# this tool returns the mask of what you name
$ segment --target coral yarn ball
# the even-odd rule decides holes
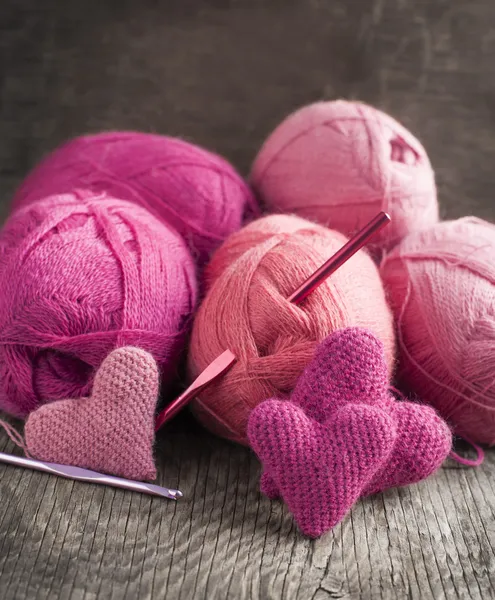
[[[298,305],[288,302],[290,294],[347,241],[342,234],[293,216],[273,215],[255,221],[230,237],[216,252],[206,270],[209,289],[195,318],[189,354],[189,374],[194,378],[213,360],[226,349],[231,349],[238,361],[221,379],[207,388],[193,403],[193,410],[201,422],[214,433],[247,445],[246,428],[250,411],[261,402],[271,397],[286,397],[292,391],[299,376],[312,358],[317,344],[335,330],[352,325],[368,328],[383,342],[391,371],[394,359],[394,337],[393,320],[377,268],[367,253],[361,250]]]
[[[137,346],[151,353],[157,362],[166,382],[174,375],[177,357],[183,347],[196,297],[195,265],[183,241],[175,231],[167,227],[142,208],[124,201],[83,195],[66,194],[52,197],[17,210],[9,219],[0,234],[0,409],[17,416],[24,417],[39,406],[53,400],[89,396],[95,372],[109,353],[117,347]]]
[[[16,207],[56,194],[71,192],[77,189],[86,189],[98,194],[104,192],[113,197],[130,201],[148,209],[152,214],[163,222],[174,227],[183,237],[198,263],[203,264],[216,247],[231,233],[239,229],[245,216],[257,211],[253,195],[248,185],[228,162],[219,156],[200,147],[176,138],[135,132],[110,132],[78,137],[62,145],[42,160],[25,180],[16,193],[13,202]]]
[[[265,141],[252,166],[251,182],[268,209],[273,212],[292,213],[324,225],[350,236],[366,224],[382,209],[392,216],[392,223],[372,240],[373,247],[390,248],[411,232],[429,227],[438,221],[438,207],[434,174],[426,152],[420,142],[405,128],[390,116],[370,106],[356,102],[339,100],[328,102],[320,102],[303,107],[286,118]]]
[[[397,320],[399,344],[400,375],[404,385],[417,393],[422,400],[433,405],[454,428],[456,433],[472,441],[491,445],[495,445],[495,225],[475,218],[464,218],[454,221],[443,222],[425,231],[408,237],[387,256],[380,270]]]

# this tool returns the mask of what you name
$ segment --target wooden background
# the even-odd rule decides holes
[[[126,0],[116,3],[107,0],[1,0],[0,15],[0,206],[5,217],[13,188],[43,153],[71,135],[108,128],[132,128],[180,135],[227,155],[245,174],[263,138],[292,108],[322,98],[350,97],[372,102],[395,115],[423,139],[436,170],[443,215],[454,217],[469,213],[493,220],[495,216],[495,3],[490,0]],[[184,499],[174,503],[111,489],[65,481],[34,472],[0,466],[0,598],[127,598],[300,599],[353,598],[495,598],[495,455],[491,452],[480,469],[467,469],[450,462],[427,482],[360,501],[345,522],[316,542],[302,538],[281,503],[265,500],[258,492],[259,465],[249,451],[211,437],[184,415],[164,432],[158,443],[159,483],[182,488]],[[0,450],[15,451],[4,435],[0,436]]]

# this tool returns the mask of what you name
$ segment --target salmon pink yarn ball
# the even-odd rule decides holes
[[[214,433],[247,445],[246,428],[250,411],[261,402],[273,396],[286,397],[292,390],[300,374],[313,356],[317,344],[335,330],[350,326],[360,326],[370,329],[382,340],[391,371],[394,359],[394,339],[393,320],[376,265],[362,249],[297,306],[287,301],[290,294],[347,241],[344,235],[294,216],[272,215],[255,221],[230,237],[215,254],[206,271],[209,289],[195,318],[189,354],[189,373],[193,379],[213,360],[227,348],[237,356],[237,362],[222,378],[202,392],[193,403],[193,410],[201,422]]]
[[[183,347],[196,297],[195,265],[181,237],[139,206],[120,200],[83,195],[65,194],[34,203],[18,210],[9,219],[0,234],[0,409],[22,417],[51,400],[89,396],[94,374],[111,351],[120,346],[136,346],[150,352],[158,363],[166,382],[174,375],[177,356]]]
[[[438,224],[426,231],[409,236],[387,256],[382,265],[381,272],[397,320],[400,360],[400,374],[403,384],[418,394],[421,399],[432,404],[449,423],[454,426],[455,432],[471,441],[491,445],[495,445],[495,225],[472,217]]]
[[[253,195],[248,185],[226,160],[200,147],[176,138],[136,132],[108,132],[78,137],[54,150],[28,176],[14,197],[14,206],[18,207],[54,194],[71,192],[77,189],[86,189],[98,194],[105,192],[112,197],[124,199],[146,208],[161,221],[174,227],[183,237],[198,263],[203,264],[212,252],[228,235],[241,227],[244,217],[257,211]]]
[[[272,212],[293,213],[337,230],[349,236],[365,225],[381,210],[388,212],[392,218],[391,224],[371,240],[374,248],[390,248],[411,232],[426,228],[438,221],[438,207],[434,174],[425,149],[411,133],[390,116],[370,106],[356,102],[340,100],[328,102],[320,102],[303,107],[286,118],[265,141],[252,167],[251,181],[265,205]]]

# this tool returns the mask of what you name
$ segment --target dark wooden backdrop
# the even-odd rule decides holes
[[[443,215],[454,217],[469,213],[495,219],[495,3],[491,0],[232,0],[59,0],[3,0],[0,6],[0,207],[5,217],[13,189],[40,156],[66,138],[85,132],[113,128],[132,128],[180,135],[227,155],[245,174],[262,140],[281,118],[299,105],[322,98],[353,97],[376,104],[400,119],[424,141],[436,170]],[[361,501],[344,523],[315,543],[301,537],[283,506],[262,498],[257,491],[259,466],[250,452],[207,435],[186,416],[163,432],[157,450],[161,483],[182,488],[185,498],[176,504],[116,490],[65,481],[37,473],[0,466],[0,598],[237,598],[314,598],[494,598],[495,496],[495,461],[492,452],[480,469],[464,469],[450,462],[428,482]],[[15,451],[5,437],[0,436],[0,449]]]

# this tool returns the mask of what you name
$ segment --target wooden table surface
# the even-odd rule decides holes
[[[40,156],[66,138],[88,131],[115,128],[133,128],[179,135],[226,154],[245,174],[262,140],[283,116],[301,104],[322,98],[349,97],[368,101],[395,115],[424,141],[436,170],[443,217],[471,214],[495,220],[495,3],[491,0],[190,0],[59,1],[3,0],[0,6],[0,212],[5,217],[13,189]],[[472,470],[448,461],[438,474],[423,483],[360,501],[342,524],[316,542],[302,538],[282,504],[262,498],[258,491],[259,464],[249,450],[216,439],[184,415],[161,434],[157,448],[160,484],[180,487],[185,497],[177,503],[61,479],[0,465],[0,599],[53,598],[313,599],[340,598],[495,598],[495,453],[489,452],[483,466]],[[0,450],[15,452],[5,435],[0,437]]]

